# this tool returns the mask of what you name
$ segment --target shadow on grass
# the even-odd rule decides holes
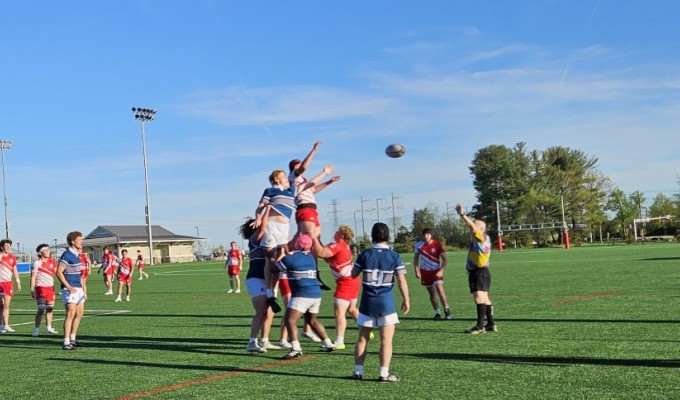
[[[266,369],[246,369],[238,367],[214,365],[216,366],[189,364],[181,364],[159,363],[140,361],[124,361],[97,359],[79,359],[56,357],[47,359],[52,361],[78,363],[88,365],[86,364],[116,365],[123,367],[164,368],[163,369],[200,371],[208,371],[224,373],[253,373],[269,375],[298,377],[309,378],[318,378],[340,380],[353,380],[351,376],[351,366],[350,373],[345,376],[334,376],[294,372],[274,371],[268,368]],[[259,356],[264,360],[275,362],[282,361],[280,358],[264,357]]]
[[[85,346],[77,351],[85,352],[89,349],[103,350],[107,349],[138,350],[208,354],[224,356],[228,355],[243,356],[249,355],[244,351],[248,340],[240,339],[204,338],[175,338],[153,337],[105,336],[81,335],[78,340]],[[22,348],[39,348],[46,349],[51,348],[61,350],[61,338],[49,338],[49,341],[36,338],[30,339],[17,337],[6,341],[4,337],[1,343],[3,347]]]
[[[619,366],[642,367],[667,368],[676,368],[680,367],[680,360],[642,359],[615,359],[580,357],[559,357],[519,356],[476,354],[447,353],[412,353],[404,356],[409,356],[415,358],[435,359],[452,361],[454,360],[480,362],[514,364],[527,364],[540,366],[585,365]]]
[[[563,318],[559,319],[543,318],[495,318],[495,321],[499,323],[508,322],[531,323],[591,323],[602,324],[613,323],[620,324],[618,323],[653,324],[680,324],[680,319],[670,320],[658,320],[652,319],[648,320],[610,319],[567,319]],[[399,317],[401,321],[414,321],[431,320],[431,319]],[[454,318],[453,321],[469,321],[474,322],[477,320],[471,316],[470,318]],[[440,325],[438,324],[446,325],[447,321],[432,321],[433,324]]]
[[[138,318],[157,317],[162,318],[166,317],[179,318],[198,318],[202,319],[206,318],[211,319],[223,319],[227,318],[229,319],[234,318],[236,319],[251,318],[254,316],[252,314],[244,315],[230,315],[208,314],[159,314],[137,313],[119,313],[121,314],[102,315],[97,317],[111,317]],[[87,316],[87,309],[86,314]]]
[[[667,261],[680,260],[680,257],[659,257],[657,258],[645,258],[639,260],[641,261]]]

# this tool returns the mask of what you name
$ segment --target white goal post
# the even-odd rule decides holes
[[[657,220],[672,220],[674,216],[668,215],[664,216],[656,217],[638,218],[633,220],[633,226],[634,238],[637,243],[638,238],[637,227],[638,222],[639,223],[646,223]],[[642,235],[643,241],[644,239],[644,233],[643,231]]]

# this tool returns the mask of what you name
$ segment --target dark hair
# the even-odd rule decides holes
[[[377,243],[387,242],[389,239],[389,227],[384,223],[378,222],[373,225],[371,234],[372,242]]]
[[[424,228],[422,231],[423,236],[424,234],[428,234],[432,235],[433,234],[433,230],[430,228]]]
[[[81,237],[84,235],[80,232],[78,231],[74,231],[67,234],[66,241],[69,246],[71,246],[76,238]]]
[[[303,163],[302,162],[302,161],[298,159],[294,159],[289,162],[289,172],[291,172],[295,169],[295,165]]]
[[[12,240],[10,239],[2,239],[4,240],[0,240],[0,248],[4,247],[4,246],[6,243],[13,244]]]
[[[36,253],[40,253],[40,252],[43,247],[49,247],[47,248],[51,247],[47,244],[44,243],[39,245],[36,248]]]
[[[127,249],[124,249],[120,252],[123,253],[128,253]]]
[[[253,218],[249,218],[246,222],[239,227],[239,232],[244,239],[248,239],[256,232],[256,228],[252,226],[256,220]]]

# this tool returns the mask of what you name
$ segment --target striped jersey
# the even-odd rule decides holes
[[[440,261],[440,255],[446,252],[444,248],[437,240],[431,240],[429,244],[424,241],[419,241],[415,246],[414,253],[420,255],[420,266],[421,270],[430,271],[435,271],[441,268]]]
[[[16,257],[12,254],[3,254],[0,258],[0,282],[11,282],[13,274],[17,264]]]
[[[362,293],[359,311],[363,314],[372,317],[381,317],[396,313],[396,308],[393,295],[393,291],[395,279],[395,274],[401,275],[406,274],[406,270],[399,254],[393,250],[386,244],[373,244],[372,248],[362,251],[354,264],[354,270],[361,274],[362,278]]]
[[[69,285],[76,288],[81,288],[82,286],[81,271],[83,268],[79,254],[74,251],[71,247],[62,253],[58,265],[64,268],[64,276]],[[65,288],[63,284],[60,287]]]
[[[287,190],[278,185],[274,185],[266,189],[265,190],[260,201],[262,203],[271,205],[276,212],[287,219],[291,219],[295,210],[295,199],[297,192],[297,186],[290,186]]]
[[[49,258],[44,260],[39,259],[34,262],[32,266],[31,273],[36,275],[35,287],[54,287],[54,275],[55,275],[57,266],[55,260]]]
[[[301,251],[296,251],[291,254],[287,255],[275,264],[281,271],[285,272],[288,278],[289,284],[293,297],[316,298],[322,298],[321,291],[317,278],[317,269],[315,259],[309,252]]]

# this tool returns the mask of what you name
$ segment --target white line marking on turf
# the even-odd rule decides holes
[[[162,275],[181,274],[192,274],[198,272],[216,272],[216,270],[215,269],[205,270],[195,270],[191,269],[193,270],[181,270],[171,271],[155,272],[152,274],[157,275]]]
[[[108,312],[92,315],[84,314],[83,318],[89,317],[93,317],[107,315],[119,314],[124,313],[129,313],[133,311],[131,310],[118,310],[116,311]],[[34,320],[29,322],[21,323],[14,323],[9,326],[12,326],[31,325],[35,324]],[[65,320],[65,318],[59,318],[55,319],[53,318],[52,322],[61,321]],[[14,311],[18,311],[20,310],[16,310]]]

